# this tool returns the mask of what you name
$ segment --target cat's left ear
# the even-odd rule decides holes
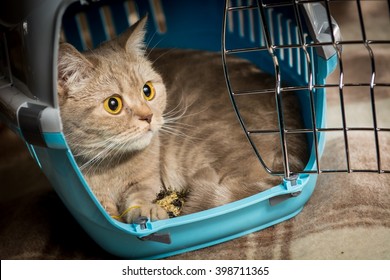
[[[144,42],[146,31],[147,15],[146,15],[134,24],[128,29],[120,35],[117,39],[118,44],[128,52],[133,52],[135,51],[142,55],[144,54],[145,50],[145,46]]]

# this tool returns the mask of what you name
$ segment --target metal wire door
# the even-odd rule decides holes
[[[374,32],[376,28],[390,30],[389,1],[287,1],[250,0],[236,1],[226,1],[222,41],[225,73],[232,102],[244,131],[261,163],[270,174],[279,175],[289,178],[298,173],[364,172],[389,173],[390,169],[384,159],[381,147],[388,141],[390,134],[389,122],[381,121],[379,117],[389,115],[387,104],[381,101],[390,94],[389,81],[386,77],[386,69],[378,69],[379,60],[387,57],[380,55],[390,50],[390,34]],[[242,92],[233,89],[229,82],[229,71],[225,58],[230,55],[238,55],[256,57],[262,52],[268,52],[269,59],[258,62],[262,69],[275,75],[275,87],[271,89],[257,89],[251,92]],[[237,96],[248,94],[261,94],[274,90],[276,106],[278,111],[279,127],[273,130],[259,129],[249,130],[240,116],[240,109],[236,102]],[[283,116],[282,92],[303,92],[308,92],[311,125],[303,129],[289,129]],[[315,159],[315,167],[310,170],[290,170],[289,155],[286,137],[293,134],[304,134],[310,137],[311,152]],[[272,170],[261,157],[261,147],[257,147],[253,140],[253,134],[279,134],[284,164],[284,171]],[[339,156],[345,158],[343,166],[322,166],[321,161],[322,145],[318,139],[326,135],[330,139],[337,137],[342,147]],[[328,124],[317,122],[318,109],[315,105],[316,96],[326,89],[328,97],[338,100],[337,109],[328,111],[339,120]],[[371,140],[369,152],[374,154],[365,166],[353,164],[354,150],[362,147],[351,146],[351,141],[360,135],[368,135]],[[333,74],[326,79],[317,79],[314,52],[321,58],[334,60],[337,66]],[[348,111],[348,103],[350,99],[364,99],[366,105],[363,110],[370,116],[362,122],[356,122]],[[282,64],[287,60],[294,71],[303,76],[301,83],[289,85],[283,76]],[[338,25],[336,12],[342,8],[354,21],[352,33],[350,29],[343,30],[344,25]],[[362,69],[352,69],[348,63],[356,50],[365,58]],[[239,32],[244,39],[242,45],[229,45],[229,33]],[[375,20],[374,16],[368,12],[374,5],[382,6],[381,27]],[[356,72],[365,79],[355,80]],[[283,16],[287,14],[289,17],[284,24]]]

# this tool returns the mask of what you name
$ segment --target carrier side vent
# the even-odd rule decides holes
[[[167,32],[167,28],[166,19],[161,0],[149,0],[152,12],[153,19],[156,27],[156,30],[161,34],[165,33]]]
[[[8,50],[6,41],[5,34],[0,33],[0,88],[10,86],[12,83],[12,77],[10,65],[9,61]]]

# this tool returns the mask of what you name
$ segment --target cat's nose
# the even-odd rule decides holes
[[[149,123],[151,123],[153,115],[154,114],[147,114],[149,115],[141,116],[140,115],[139,120],[141,120],[145,121]]]

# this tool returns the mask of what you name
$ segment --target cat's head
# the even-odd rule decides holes
[[[94,160],[100,161],[107,157],[123,156],[124,153],[146,149],[163,124],[163,114],[166,104],[166,91],[161,76],[153,70],[152,65],[145,55],[144,39],[146,18],[143,18],[118,37],[105,43],[93,50],[81,53],[72,46],[66,43],[60,45],[58,60],[58,82],[57,86],[61,116],[65,135],[69,145],[76,157],[85,162]]]

